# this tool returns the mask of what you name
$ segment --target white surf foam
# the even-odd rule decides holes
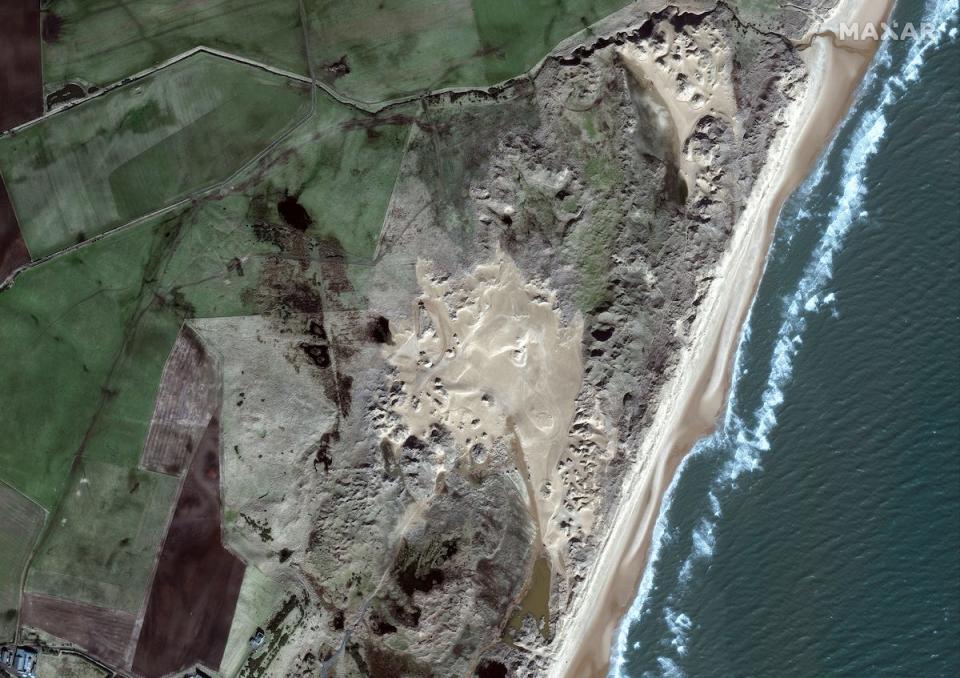
[[[662,547],[670,542],[669,534],[665,531],[668,511],[678,479],[682,477],[683,471],[688,462],[697,452],[696,447],[693,452],[681,461],[673,478],[664,495],[660,511],[651,536],[651,545],[646,566],[636,595],[618,630],[611,656],[610,669],[608,675],[614,678],[624,678],[624,669],[628,644],[628,633],[630,625],[642,619],[644,612],[644,605],[651,591],[656,567]],[[635,644],[633,649],[640,649]]]
[[[680,465],[665,496],[654,532],[651,551],[636,598],[619,629],[609,676],[623,678],[628,633],[631,626],[642,619],[656,572],[661,548],[665,541],[666,521],[676,485],[688,461],[715,445],[733,442],[733,455],[723,466],[709,493],[710,509],[717,519],[722,513],[721,493],[736,487],[739,476],[760,469],[760,457],[771,448],[769,437],[776,425],[778,411],[784,400],[784,390],[792,377],[795,358],[802,345],[808,317],[830,306],[836,318],[836,292],[824,289],[832,281],[834,258],[852,227],[867,216],[862,207],[866,191],[863,181],[867,163],[876,154],[887,128],[886,112],[918,78],[926,56],[946,39],[957,39],[957,28],[947,25],[956,22],[960,0],[933,0],[927,4],[923,20],[938,27],[931,39],[917,41],[911,45],[899,73],[887,79],[873,109],[862,112],[860,103],[851,114],[861,119],[843,154],[841,189],[827,218],[827,227],[816,246],[794,293],[784,300],[781,323],[769,362],[767,381],[758,406],[753,413],[753,427],[749,429],[737,411],[736,384],[748,371],[743,365],[743,354],[751,339],[752,306],[742,332],[735,358],[731,393],[721,429],[712,437],[700,442]],[[681,569],[678,583],[683,587],[691,576],[694,562],[711,558],[716,547],[715,523],[704,519],[694,528],[692,550]],[[685,613],[666,607],[664,614],[672,645],[681,656],[687,652],[687,637],[695,622]],[[827,178],[826,160],[833,148],[834,139],[811,175],[798,191],[797,196],[802,202]],[[878,70],[892,66],[892,57],[885,43],[861,87],[862,93],[877,85]],[[681,666],[671,657],[659,656],[656,660],[663,676],[684,676]],[[818,217],[802,207],[796,214],[797,221]],[[789,244],[796,230],[791,227],[784,240]]]
[[[692,576],[695,565],[699,562],[709,560],[713,555],[716,543],[715,533],[716,523],[706,518],[702,518],[693,531],[691,552],[682,565],[678,578],[678,586],[684,586]]]
[[[678,664],[672,659],[665,657],[658,657],[657,661],[661,670],[661,675],[665,678],[684,678],[685,674]]]
[[[678,655],[682,656],[686,655],[687,651],[686,643],[689,632],[693,626],[693,622],[689,616],[683,613],[679,613],[668,607],[664,610],[664,619],[672,636],[670,643],[674,648]]]
[[[785,300],[782,321],[770,361],[768,380],[759,406],[753,413],[754,428],[745,431],[741,424],[731,435],[738,443],[735,454],[725,467],[720,479],[727,484],[734,481],[743,473],[760,469],[760,455],[770,449],[769,435],[777,424],[777,413],[784,400],[784,389],[791,380],[795,358],[802,345],[808,316],[835,302],[835,292],[826,292],[825,287],[832,280],[835,256],[840,250],[850,229],[866,215],[862,205],[865,196],[864,173],[868,163],[878,150],[887,128],[886,110],[901,97],[907,85],[919,79],[920,68],[929,51],[937,47],[949,33],[947,22],[955,18],[960,0],[948,0],[929,4],[923,20],[939,28],[932,38],[912,44],[899,74],[890,78],[883,86],[875,108],[862,114],[862,118],[843,156],[842,190],[828,217],[828,224],[810,259],[795,292]],[[890,54],[885,44],[879,62],[890,64]],[[877,75],[877,69],[871,69],[865,87],[873,85]],[[824,159],[815,175],[822,181]]]

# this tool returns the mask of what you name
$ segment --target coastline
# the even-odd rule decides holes
[[[611,519],[611,526],[592,569],[557,637],[561,642],[549,675],[577,677],[607,675],[615,634],[637,593],[663,498],[682,460],[697,441],[713,431],[724,406],[732,375],[732,365],[740,333],[760,281],[780,210],[789,196],[802,183],[848,111],[858,88],[880,44],[878,40],[838,43],[835,29],[840,21],[879,22],[888,16],[894,0],[840,0],[832,14],[814,27],[797,47],[810,75],[805,92],[788,108],[786,128],[769,147],[767,159],[734,230],[729,247],[716,267],[715,276],[670,380],[662,389],[654,419],[644,439],[639,461],[625,481],[625,491]]]

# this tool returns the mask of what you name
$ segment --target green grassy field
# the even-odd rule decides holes
[[[0,515],[3,519],[0,523],[0,642],[5,642],[13,639],[16,629],[17,612],[20,602],[20,589],[21,579],[34,542],[43,524],[45,514],[41,508],[7,485],[0,481]]]
[[[28,247],[36,259],[160,208],[191,192],[226,178],[308,110],[308,88],[303,84],[242,64],[206,54],[196,54],[155,74],[49,118],[0,142],[0,165]]]
[[[140,608],[156,555],[163,537],[178,483],[174,477],[87,460],[74,480],[64,502],[56,514],[57,528],[49,532],[32,563],[26,586],[27,590],[137,613]]]
[[[267,176],[267,191],[293,193],[314,219],[307,233],[317,239],[332,237],[339,241],[347,255],[353,260],[369,260],[373,255],[410,127],[408,114],[414,109],[393,111],[381,124],[375,118],[359,115],[347,108],[327,103],[318,114],[315,123],[298,132],[289,147],[296,148],[296,155],[283,165],[274,167]]]
[[[365,102],[378,102],[437,88],[483,86],[522,74],[561,41],[630,3],[626,0],[317,0],[304,0],[311,56],[317,76],[345,94]],[[213,47],[306,76],[308,72],[297,1],[293,0],[167,0],[129,0],[122,4],[101,0],[60,0],[47,13],[47,25],[61,25],[55,38],[49,30],[44,46],[44,79],[50,84],[77,78],[102,85],[120,80],[199,45]],[[334,65],[345,55],[349,73],[336,78]]]
[[[46,29],[43,47],[44,82],[53,84],[74,79],[80,79],[99,85],[115,82],[200,45],[223,50],[294,72],[306,74],[305,54],[297,0],[128,0],[120,4],[112,0],[57,0],[45,14]],[[51,31],[52,24],[61,24],[59,31]]]
[[[61,505],[30,576],[30,590],[128,609],[138,600],[152,564],[151,554],[172,499],[170,479],[136,470],[152,414],[163,366],[185,319],[269,313],[283,291],[267,273],[291,256],[303,256],[310,266],[289,262],[293,281],[316,287],[312,277],[324,270],[331,241],[338,241],[357,284],[341,293],[355,302],[370,262],[409,131],[406,117],[383,123],[322,97],[315,116],[238,177],[233,191],[187,204],[24,271],[0,297],[0,351],[7,360],[0,361],[0,408],[0,440],[0,477],[49,509]],[[283,224],[276,203],[295,194],[313,221],[304,234]],[[279,248],[277,234],[299,243],[299,254]],[[86,196],[64,194],[65,211]],[[79,453],[83,476],[71,470]]]
[[[105,386],[143,293],[143,272],[154,268],[162,248],[155,240],[156,225],[144,224],[142,228],[127,231],[23,273],[12,288],[0,293],[0,343],[4,360],[0,362],[0,381],[5,387],[0,393],[0,438],[6,442],[0,448],[0,477],[48,508],[52,508],[64,491],[72,460],[105,396]]]
[[[245,571],[234,615],[219,672],[229,678],[237,675],[251,652],[249,641],[259,627],[265,626],[271,614],[279,605],[283,595],[283,588],[252,566],[248,566]]]
[[[362,0],[347,4],[332,0],[306,0],[311,56],[317,77],[331,83],[337,90],[363,101],[375,102],[454,84],[483,84],[483,64],[475,56],[482,48],[475,25],[470,0]],[[328,66],[345,56],[350,72],[335,80]]]
[[[357,0],[348,4],[332,0],[306,0],[311,54],[316,74],[341,92],[362,101],[375,102],[444,87],[486,86],[521,74],[532,67],[558,43],[626,5],[627,0]],[[337,78],[331,66],[345,56],[350,72]]]
[[[630,4],[628,0],[473,0],[473,8],[479,37],[484,50],[485,75],[488,83],[494,83],[530,69],[547,53],[563,40],[589,27],[601,19]]]

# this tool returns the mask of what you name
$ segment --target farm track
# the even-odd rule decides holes
[[[318,81],[312,71],[309,77],[228,52],[202,46],[198,46],[148,69],[109,85],[90,95],[55,108],[41,116],[0,134],[0,140],[7,134],[14,134],[29,127],[117,89],[137,82],[197,54],[202,53],[244,64],[293,81],[311,85],[309,109],[303,116],[293,121],[254,156],[242,164],[226,179],[191,192],[180,199],[84,241],[19,266],[5,278],[0,274],[0,292],[13,285],[17,276],[24,271],[95,243],[105,237],[122,232],[158,217],[175,211],[196,201],[230,191],[241,176],[276,149],[316,114],[316,98],[319,90],[340,104],[369,115],[377,115],[392,108],[453,94],[474,94],[486,97],[515,83],[529,79],[538,72],[553,53],[547,55],[532,69],[500,83],[481,87],[448,87],[375,103],[365,102],[342,95],[325,83]],[[40,544],[50,527],[49,523],[36,543]],[[36,549],[34,547],[25,571],[29,569]],[[350,632],[347,632],[338,654],[342,651]],[[149,596],[153,583],[152,578],[145,595]],[[305,45],[309,55],[309,41]],[[74,652],[80,656],[88,656],[78,652]],[[312,64],[308,56],[307,64]]]
[[[7,135],[15,134],[45,120],[125,86],[132,84],[195,55],[201,53],[247,65],[284,78],[312,85],[310,111],[290,125],[257,154],[239,167],[227,179],[196,190],[171,203],[83,241],[21,265],[0,278],[0,292],[12,285],[19,274],[34,267],[84,248],[108,236],[121,232],[225,189],[230,190],[241,175],[275,149],[316,113],[316,93],[318,89],[339,103],[362,113],[375,116],[392,108],[443,96],[474,94],[485,96],[508,87],[515,82],[531,78],[539,71],[549,54],[531,70],[496,84],[480,87],[447,87],[375,103],[364,102],[345,96],[326,84],[316,79],[309,56],[309,41],[306,46],[311,73],[309,77],[238,55],[206,46],[198,46],[138,73],[106,86],[83,98],[72,100],[14,128],[0,134],[0,139]]]

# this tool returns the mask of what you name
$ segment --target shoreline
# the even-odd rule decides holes
[[[670,379],[661,392],[654,419],[644,439],[639,460],[624,482],[624,492],[611,518],[611,527],[599,550],[593,568],[557,636],[562,640],[548,675],[576,678],[607,676],[616,632],[633,602],[646,567],[651,540],[665,494],[679,465],[696,442],[714,431],[726,403],[738,340],[761,278],[782,205],[808,175],[852,105],[857,90],[881,42],[877,41],[837,44],[835,27],[839,21],[879,22],[890,14],[894,0],[840,0],[832,14],[812,28],[798,48],[810,75],[805,93],[787,109],[788,125],[769,147],[767,158],[734,229],[729,246],[715,269],[715,277]]]

